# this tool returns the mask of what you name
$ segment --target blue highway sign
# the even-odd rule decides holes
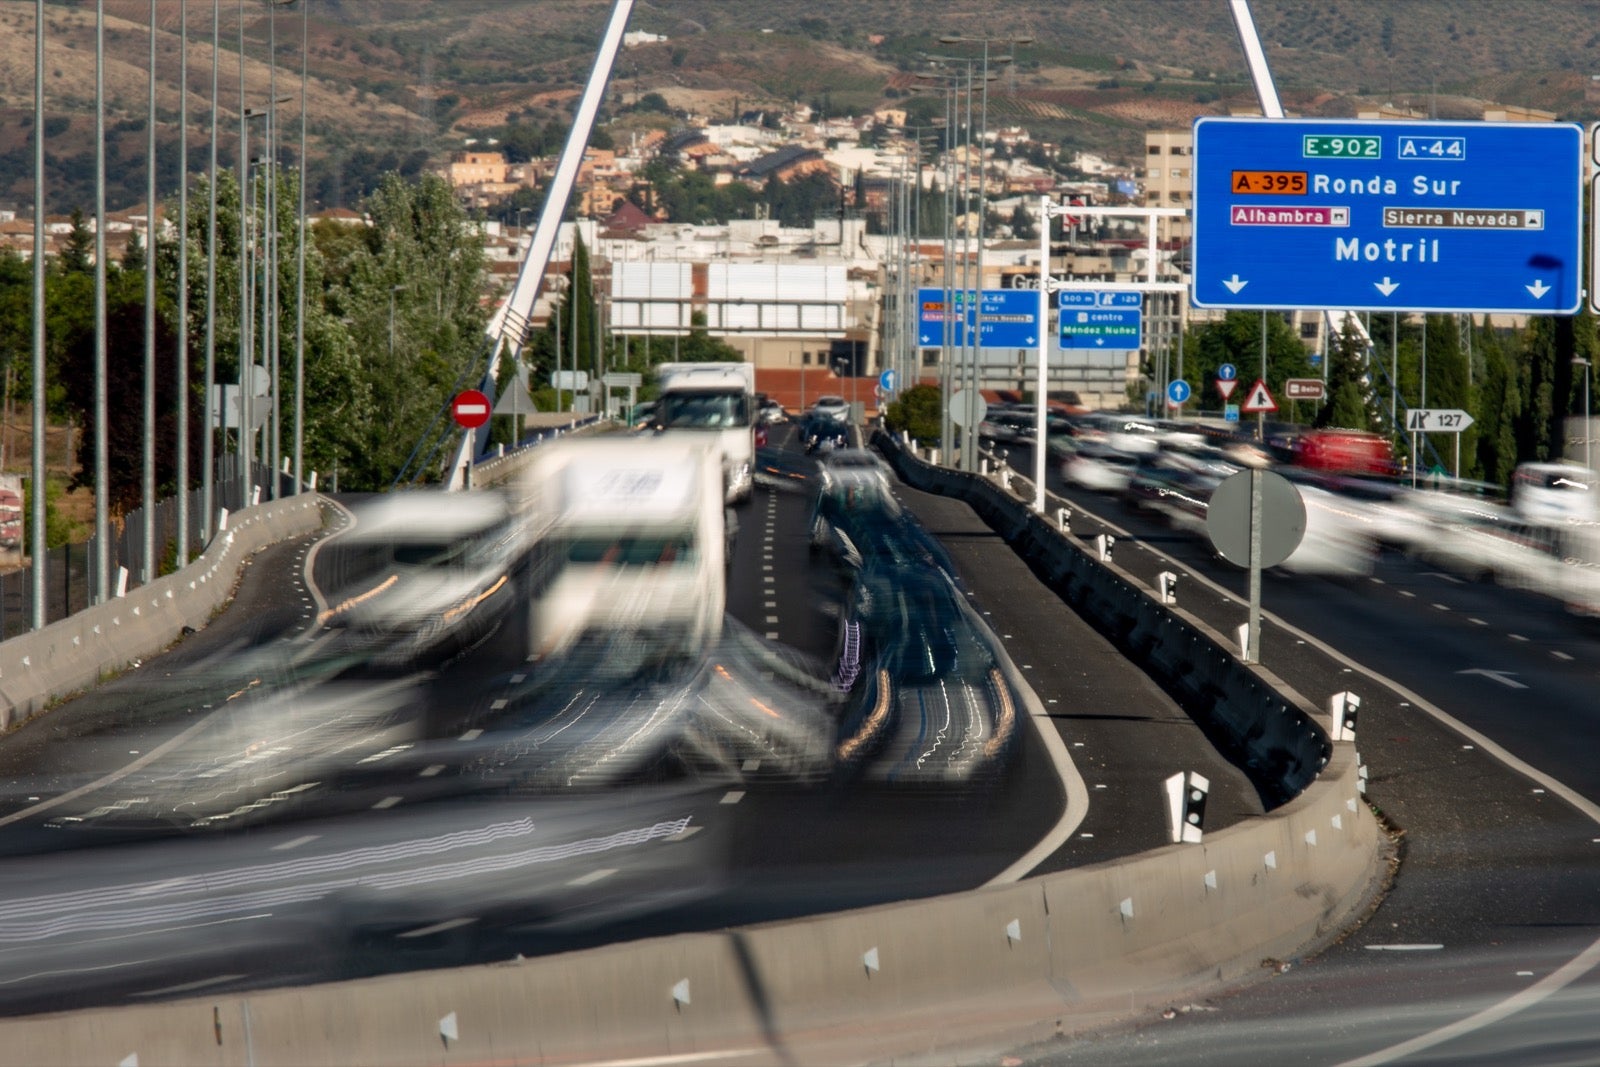
[[[1571,314],[1579,308],[1583,272],[1581,253],[1583,130],[1577,124],[1243,119],[1202,117],[1194,125],[1192,300],[1199,307]]]
[[[982,290],[981,335],[978,348],[1035,348],[1039,343],[1038,306],[1040,300],[1036,290]],[[974,327],[979,319],[974,290],[950,290],[952,307],[947,307],[946,290],[925,288],[918,291],[918,342],[921,347],[944,347],[947,326],[963,321],[966,345],[972,345]],[[950,329],[950,345],[963,344],[963,328]]]
[[[1090,349],[1131,350],[1139,348],[1142,331],[1142,294],[1138,292],[1075,290],[1058,291],[1058,326],[1060,346],[1064,349]]]

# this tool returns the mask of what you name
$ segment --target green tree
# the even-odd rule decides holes
[[[120,267],[123,272],[142,273],[144,269],[146,258],[143,238],[138,229],[130,232],[120,263]]]
[[[1023,204],[1019,203],[1013,210],[1008,220],[1014,238],[1020,240],[1038,240],[1039,233],[1035,219]]]
[[[1471,410],[1473,403],[1468,377],[1468,366],[1465,353],[1460,342],[1461,332],[1458,318],[1453,315],[1425,315],[1424,320],[1427,361],[1427,407],[1434,408]],[[1434,436],[1428,442],[1443,465],[1449,468],[1457,443],[1460,447],[1464,475],[1477,469],[1476,457],[1478,428],[1474,426],[1463,432],[1461,440],[1457,442]]]
[[[1186,373],[1194,380],[1214,383],[1217,369],[1223,363],[1234,363],[1241,382],[1252,382],[1260,373],[1263,325],[1266,331],[1267,363],[1267,385],[1276,397],[1283,397],[1283,381],[1289,378],[1311,376],[1309,352],[1283,317],[1274,312],[1228,311],[1222,321],[1201,324],[1191,328],[1186,337]]]
[[[908,432],[913,439],[924,442],[937,440],[941,432],[942,395],[937,385],[919,384],[904,391],[889,404],[885,412],[885,426],[894,433]]]
[[[338,400],[345,410],[339,426],[340,484],[367,490],[385,489],[403,468],[414,447],[476,367],[482,368],[485,314],[478,300],[485,261],[481,237],[473,230],[446,181],[430,174],[412,183],[393,173],[385,175],[365,205],[373,224],[367,249],[351,250],[344,277],[330,301],[347,319],[355,358],[348,392]]]
[[[691,315],[690,331],[679,339],[675,358],[682,362],[718,362],[743,361],[743,356],[741,352],[726,342],[711,336],[707,328],[707,321],[704,311],[694,311]]]
[[[1486,315],[1483,327],[1475,334],[1474,351],[1482,357],[1484,373],[1478,385],[1474,416],[1477,422],[1476,455],[1478,476],[1508,487],[1518,459],[1516,429],[1521,417],[1522,397],[1519,376],[1509,360],[1500,334],[1491,327]]]
[[[85,274],[92,273],[92,256],[94,245],[93,236],[81,207],[75,206],[71,213],[71,229],[63,246],[57,263],[61,270],[71,273]]]
[[[1571,345],[1570,319],[1545,316],[1533,317],[1521,336],[1521,350],[1517,368],[1517,382],[1523,403],[1515,423],[1516,453],[1520,461],[1547,461],[1557,454],[1551,450],[1551,426],[1562,407],[1555,400],[1555,379],[1561,345]]]
[[[1348,319],[1329,353],[1328,399],[1315,418],[1316,427],[1333,427],[1362,430],[1375,430],[1376,424],[1369,401],[1370,391],[1367,377],[1366,345]]]

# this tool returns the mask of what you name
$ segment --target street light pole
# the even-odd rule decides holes
[[[300,94],[299,160],[297,222],[296,315],[294,390],[293,493],[297,495],[302,492],[304,484],[304,423],[305,285],[306,245],[308,237],[306,218],[306,186],[308,181],[307,136],[308,12],[310,0],[302,0],[301,11],[302,15],[301,34],[302,56]]]
[[[142,389],[143,440],[142,449],[142,521],[141,525],[143,552],[140,581],[147,584],[156,577],[158,569],[155,540],[155,418],[156,238],[154,229],[156,210],[156,0],[150,0],[148,9],[149,25],[149,59],[148,82],[146,215],[144,342]]]
[[[962,468],[970,470],[976,469],[976,419],[977,401],[984,376],[982,372],[982,299],[984,280],[984,242],[986,231],[986,179],[987,89],[990,59],[989,46],[991,42],[1019,45],[1033,44],[1033,37],[979,37],[959,35],[945,35],[940,38],[941,44],[982,43],[980,83],[980,116],[978,152],[978,217],[975,262],[975,320],[971,362],[969,368],[967,421],[971,424],[963,435]],[[971,164],[971,66],[968,62],[968,164]],[[1035,401],[1042,408],[1047,407],[1048,398],[1041,395]],[[1010,62],[1013,57],[1007,56],[995,62]],[[1036,447],[1045,446],[1042,440]]]
[[[108,413],[107,356],[107,309],[105,175],[105,105],[104,0],[97,0],[96,17],[95,218],[94,325],[94,372],[95,558],[94,563],[95,603],[103,603],[109,599],[109,519],[107,423]]]
[[[209,541],[212,529],[214,501],[214,481],[215,445],[210,412],[215,384],[215,339],[217,196],[218,153],[217,149],[219,90],[220,0],[212,0],[211,102],[208,186],[205,353],[203,390],[206,407],[205,430],[202,442],[202,510],[200,526],[202,541]]]
[[[1583,357],[1574,357],[1572,362],[1584,366],[1584,423],[1583,428],[1584,450],[1584,466],[1586,470],[1593,470],[1591,459],[1591,441],[1592,437],[1590,408],[1591,402],[1590,386],[1591,382],[1591,361]]]
[[[46,626],[46,482],[45,459],[46,345],[45,243],[44,96],[45,31],[44,0],[36,0],[35,28],[34,175],[32,290],[33,311],[32,364],[32,432],[30,501],[31,511],[29,536],[31,561],[32,627],[36,631]]]
[[[175,434],[176,458],[176,567],[182,568],[188,560],[189,501],[188,428],[189,408],[188,291],[189,287],[188,252],[188,190],[189,178],[187,148],[188,95],[187,72],[187,18],[188,0],[180,0],[179,157],[179,198],[177,296],[177,424]]]

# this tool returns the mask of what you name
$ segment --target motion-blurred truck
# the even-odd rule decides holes
[[[713,442],[703,437],[670,434],[653,439],[625,436],[560,441],[537,448],[524,475],[522,508],[529,537],[530,644],[535,661],[561,655],[584,643],[585,635],[629,642],[651,659],[698,654],[721,633],[726,599],[726,545],[721,458]]]
[[[681,434],[713,435],[720,454],[727,503],[747,502],[752,491],[755,451],[755,425],[758,417],[754,365],[742,362],[708,362],[704,363],[665,363],[656,367],[660,392],[653,422],[658,433],[669,436]]]

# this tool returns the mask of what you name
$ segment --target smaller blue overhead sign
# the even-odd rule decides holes
[[[1039,343],[1038,292],[1029,290],[983,290],[981,308],[977,302],[977,290],[924,289],[918,292],[918,344],[923,347],[944,347],[948,328],[949,344],[973,346],[975,326],[981,322],[981,333],[976,347],[1006,349],[1036,347]],[[949,328],[958,321],[964,323],[964,338],[962,328]]]
[[[1137,292],[1075,290],[1058,291],[1058,325],[1060,346],[1064,349],[1092,349],[1131,350],[1139,348],[1142,331],[1142,294]]]
[[[1252,119],[1202,117],[1194,125],[1192,297],[1198,307],[1570,314],[1579,308],[1583,277],[1581,213],[1584,130],[1576,124]]]

